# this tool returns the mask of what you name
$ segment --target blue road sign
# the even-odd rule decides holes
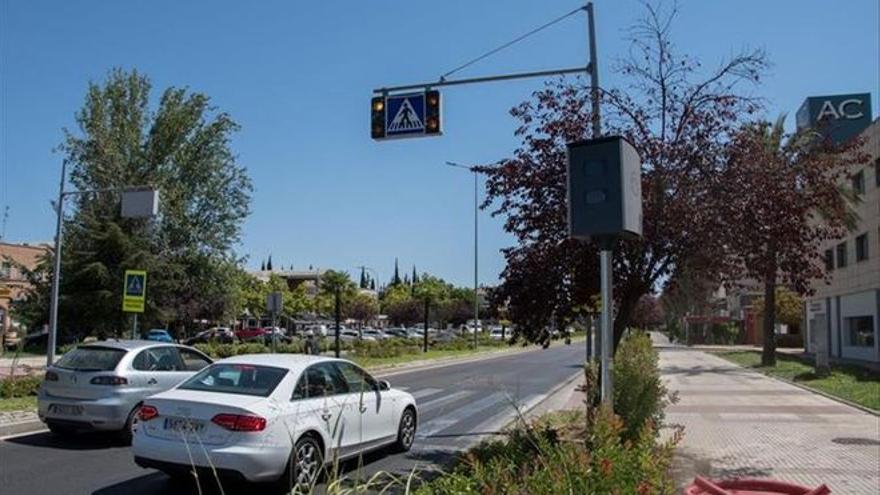
[[[389,137],[395,136],[418,135],[426,134],[425,118],[426,114],[425,93],[413,93],[402,95],[391,95],[386,97],[385,128],[385,135]]]

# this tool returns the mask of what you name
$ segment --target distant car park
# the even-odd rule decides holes
[[[226,344],[235,342],[236,338],[235,334],[231,329],[224,327],[215,327],[201,332],[183,342],[187,345],[192,345],[198,343],[209,343],[214,342]]]

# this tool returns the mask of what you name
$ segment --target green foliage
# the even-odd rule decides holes
[[[590,431],[584,431],[582,427],[587,422],[583,411],[569,412],[543,418],[533,426],[521,426],[510,432],[507,439],[486,442],[471,450],[453,471],[421,486],[415,492],[420,495],[504,493],[508,494],[553,495],[565,493],[584,494],[673,494],[675,489],[668,473],[676,439],[659,445],[655,444],[656,432],[649,426],[642,428],[633,440],[623,440],[624,425],[620,418],[604,410],[597,410]]]
[[[775,292],[775,318],[777,322],[791,326],[799,327],[803,316],[803,298],[796,293],[783,287],[776,287]],[[762,320],[765,304],[763,295],[755,299],[754,304],[754,309],[757,315],[756,317],[758,321]]]
[[[0,399],[16,398],[34,396],[38,394],[39,387],[43,380],[43,376],[18,376],[0,379]]]
[[[614,409],[624,422],[623,435],[625,439],[636,439],[647,423],[652,429],[656,425],[662,425],[665,407],[677,398],[668,392],[661,377],[658,364],[659,355],[652,345],[650,337],[646,333],[638,332],[630,335],[621,342],[614,359]]]
[[[122,219],[119,192],[80,195],[72,202],[73,212],[64,220],[65,240],[62,263],[60,317],[62,333],[84,335],[92,332],[113,335],[130,326],[129,316],[121,312],[123,273],[127,268],[148,270],[147,305],[140,322],[144,326],[182,326],[197,318],[220,319],[232,316],[236,308],[234,287],[239,269],[232,249],[240,238],[242,221],[248,216],[252,183],[230,147],[231,136],[239,127],[227,113],[218,112],[206,95],[179,88],[168,88],[161,94],[157,107],[150,108],[151,86],[149,79],[138,72],[113,69],[102,83],[90,83],[82,108],[76,114],[77,131],[65,130],[64,140],[58,148],[70,170],[70,182],[76,190],[119,190],[134,186],[153,186],[160,191],[160,216],[153,219]],[[28,295],[28,304],[18,308],[32,327],[47,322],[50,259],[32,274],[36,283]]]
[[[880,373],[863,367],[848,365],[832,364],[829,376],[820,376],[815,373],[813,363],[782,353],[777,353],[777,362],[775,366],[762,366],[760,353],[751,351],[733,351],[718,353],[718,355],[737,364],[774,376],[797,382],[797,383],[856,403],[880,412]]]

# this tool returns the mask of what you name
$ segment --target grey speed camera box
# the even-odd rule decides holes
[[[642,236],[641,162],[638,154],[632,145],[622,137],[612,136],[567,144],[568,194],[568,220],[570,237],[579,239],[628,238]]]
[[[159,198],[159,194],[158,190],[146,188],[135,188],[125,190],[122,194],[122,201],[121,216],[125,218],[151,218],[156,216],[158,212]]]

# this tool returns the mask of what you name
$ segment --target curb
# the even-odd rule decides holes
[[[791,380],[752,369],[747,368],[741,365],[716,354],[717,353],[709,353],[729,363],[739,367],[762,375],[780,382],[788,384],[809,392],[813,393],[842,404],[872,415],[876,417],[880,417],[880,411],[872,409],[867,407],[814,388],[795,382]]]
[[[24,434],[33,433],[46,430],[46,426],[39,420],[31,420],[27,421],[18,422],[0,426],[0,441],[8,437]]]
[[[552,398],[558,393],[585,375],[583,370],[580,370],[564,381],[560,384],[552,388],[546,395],[529,407],[524,409],[522,416],[525,417],[529,416],[534,410]],[[545,412],[551,412],[555,410],[549,410]],[[505,427],[509,425],[509,422]]]

